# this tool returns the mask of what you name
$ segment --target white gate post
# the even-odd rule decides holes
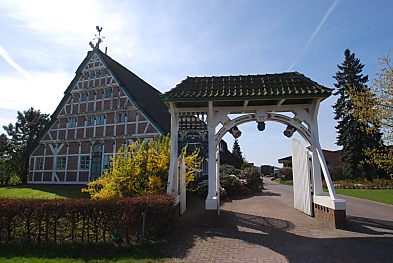
[[[178,172],[178,139],[179,123],[179,119],[178,112],[176,112],[175,108],[174,103],[170,103],[171,123],[171,131],[170,135],[171,139],[170,158],[170,163],[168,180],[167,189],[167,194],[173,195],[178,194],[176,190],[176,193],[174,189],[176,187],[177,189],[177,183],[178,185],[177,178],[175,181],[175,176]]]
[[[309,128],[311,131],[311,140],[310,144],[312,153],[312,165],[313,187],[313,194],[316,195],[323,195],[322,181],[321,168],[320,164],[316,147],[316,145],[319,140],[319,135],[317,117],[318,114],[320,101],[318,99],[313,105],[311,109],[310,116],[311,114],[311,120]]]
[[[209,101],[207,128],[208,130],[208,195],[205,202],[205,206],[206,210],[213,210],[217,209],[217,203],[216,182],[217,184],[216,177],[216,155],[215,134],[214,111],[213,106],[213,102]]]
[[[220,180],[220,156],[219,151],[220,150],[216,149],[216,184],[217,202],[217,214],[220,215],[220,187],[221,189]]]
[[[183,155],[180,162],[180,174],[179,172],[180,178],[180,213],[181,215],[185,213],[186,209],[186,171],[185,158]]]

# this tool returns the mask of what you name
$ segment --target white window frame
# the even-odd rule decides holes
[[[89,170],[90,164],[90,156],[88,155],[81,155],[80,157],[80,161],[79,166],[80,170]]]
[[[34,170],[43,170],[44,166],[44,157],[35,157]]]
[[[88,92],[81,92],[80,95],[80,102],[86,102],[88,99]]]
[[[95,119],[96,119],[96,125],[104,125],[105,121],[105,115],[97,115]]]
[[[88,115],[86,118],[86,126],[94,126],[95,116],[93,115]]]
[[[66,164],[67,160],[66,156],[57,156],[56,159],[56,169],[57,171],[61,171],[66,170],[67,162]]]
[[[112,161],[111,159],[113,156],[113,154],[104,154],[103,161],[103,170],[105,171],[110,169],[111,161]]]
[[[104,99],[108,99],[113,97],[112,96],[113,93],[111,88],[108,88],[104,89]]]
[[[121,112],[119,112],[117,118],[117,123],[125,123],[126,121],[126,116],[127,116],[125,111]]]
[[[71,117],[70,119],[69,117],[68,124],[68,128],[73,128],[77,127],[77,118],[75,117]]]

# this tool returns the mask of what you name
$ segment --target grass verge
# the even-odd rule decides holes
[[[370,200],[384,203],[393,205],[393,189],[336,189],[337,194],[339,194],[358,198]]]
[[[336,193],[338,194],[369,200],[393,205],[393,189],[336,189]],[[276,182],[284,185],[288,185],[292,186],[293,185],[293,181],[291,180],[287,181],[279,179],[278,179],[274,181]],[[325,186],[323,191],[327,192],[327,188]]]
[[[66,198],[89,198],[88,193],[82,193],[81,189],[85,187],[81,185],[30,185],[28,186],[16,186],[0,187],[0,198],[38,198],[43,199]]]
[[[20,243],[11,243],[7,244],[0,244],[0,262],[30,262],[34,263],[43,262],[136,262],[140,263],[155,262],[164,262],[168,260],[160,244],[158,243],[149,243],[133,246],[116,246],[110,243],[101,244],[71,243],[42,245],[32,245]]]

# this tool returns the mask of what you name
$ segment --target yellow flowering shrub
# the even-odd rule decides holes
[[[169,170],[170,156],[170,140],[169,136],[160,136],[153,139],[146,139],[141,142],[136,141],[126,147],[122,146],[112,159],[110,169],[95,181],[89,183],[86,189],[81,190],[89,193],[92,199],[105,199],[118,198],[143,195],[157,193],[165,193]],[[199,156],[199,150],[187,155],[185,148],[181,154],[185,156],[186,170],[186,183],[193,182],[196,172],[200,172],[199,168],[202,160]]]

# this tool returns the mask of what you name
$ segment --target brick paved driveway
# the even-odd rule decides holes
[[[306,262],[393,262],[393,206],[387,205],[345,197],[348,204],[348,230],[336,230],[327,228],[313,218],[305,215],[293,208],[293,196],[291,187],[277,184],[265,179],[265,190],[263,195],[234,200],[223,203],[221,207],[221,213],[220,217],[207,216],[203,209],[203,200],[190,196],[186,214],[179,219],[178,224],[168,242],[168,249],[176,262]]]

